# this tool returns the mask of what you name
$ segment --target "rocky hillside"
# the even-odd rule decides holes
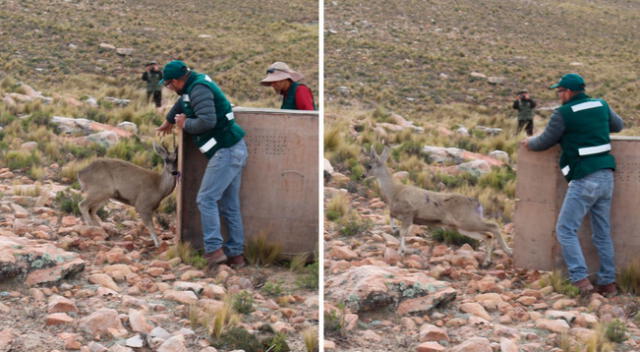
[[[588,93],[605,98],[625,119],[627,135],[638,135],[636,117],[639,106],[633,97],[640,91],[635,50],[640,43],[633,29],[638,27],[639,4],[621,1],[484,1],[406,1],[387,2],[333,1],[326,3],[325,48],[326,96],[325,135],[325,315],[326,349],[338,351],[502,351],[546,351],[563,352],[640,350],[637,308],[637,285],[629,283],[637,264],[620,269],[621,296],[607,298],[597,295],[583,300],[560,274],[516,269],[507,255],[497,250],[490,268],[480,268],[485,246],[436,228],[415,225],[407,241],[410,251],[404,257],[398,254],[399,240],[394,234],[377,182],[366,177],[367,152],[372,146],[379,152],[386,146],[391,150],[388,165],[397,181],[434,191],[459,193],[479,199],[486,217],[499,224],[508,243],[512,243],[518,143],[525,135],[515,133],[515,111],[511,107],[516,90],[527,88],[538,102],[534,132],[541,132],[558,99],[547,87],[567,72],[580,72],[587,81]]]
[[[208,73],[237,104],[257,106],[276,106],[277,98],[272,91],[257,84],[273,61],[285,61],[306,75],[306,81],[317,94],[318,54],[318,23],[317,2],[308,0],[280,1],[202,1],[179,4],[169,0],[115,1],[8,1],[4,2],[0,12],[0,40],[6,45],[0,56],[0,78],[5,75],[29,82],[43,90],[46,96],[59,91],[81,90],[78,97],[93,94],[88,88],[96,81],[111,87],[129,86],[144,90],[140,76],[144,69],[144,64],[151,60],[157,60],[161,65],[175,58],[181,58],[197,70]]]

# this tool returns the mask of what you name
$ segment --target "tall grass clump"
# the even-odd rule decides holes
[[[617,282],[618,286],[623,293],[635,295],[640,295],[640,259],[636,259],[631,261],[628,265],[621,268],[617,276]]]
[[[251,238],[246,242],[246,244],[244,256],[251,265],[262,266],[269,266],[275,263],[282,253],[282,245],[273,241],[268,239],[266,233],[263,232],[258,235]]]

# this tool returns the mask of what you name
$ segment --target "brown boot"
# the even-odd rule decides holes
[[[238,255],[229,257],[226,263],[226,264],[235,269],[239,269],[245,266],[246,266],[244,258],[242,254]]]
[[[209,270],[215,269],[218,265],[227,261],[227,258],[222,248],[206,254],[205,253],[204,257],[207,261]]]
[[[603,296],[608,298],[617,295],[618,291],[617,292],[617,287],[615,282],[604,285],[597,285],[596,288],[596,292],[597,292]]]
[[[581,297],[586,297],[590,295],[595,292],[595,289],[587,277],[583,279],[573,283],[573,285],[577,287],[579,289]]]

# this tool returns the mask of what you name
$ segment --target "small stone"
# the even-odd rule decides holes
[[[565,320],[561,319],[552,320],[550,319],[537,319],[535,322],[535,326],[538,328],[547,330],[558,333],[564,333],[568,332],[569,328],[570,328],[568,324]]]
[[[419,338],[420,342],[431,341],[449,341],[449,337],[445,329],[436,326],[431,324],[425,324],[420,327]]]
[[[442,352],[446,350],[446,348],[437,342],[429,341],[431,342],[424,342],[417,346],[416,351],[417,352]]]
[[[54,325],[58,325],[69,324],[74,322],[74,319],[65,313],[54,313],[46,316],[46,324],[47,326]]]
[[[480,317],[486,320],[491,321],[491,317],[486,311],[483,306],[477,303],[465,303],[460,306],[460,310],[466,313],[472,314],[476,316]]]
[[[48,306],[48,313],[69,312],[77,312],[78,310],[74,302],[67,298],[57,295],[53,295],[49,297]]]
[[[119,286],[117,285],[109,275],[99,273],[97,274],[93,274],[89,276],[89,282],[96,284],[113,290],[119,292],[120,290]]]

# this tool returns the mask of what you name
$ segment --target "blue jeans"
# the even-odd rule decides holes
[[[241,176],[243,168],[246,164],[248,153],[244,138],[231,147],[219,149],[208,162],[207,167],[203,176],[197,198],[197,202],[201,218],[203,232],[205,252],[209,253],[224,247],[224,251],[227,256],[235,256],[243,253],[244,235],[240,205],[240,196]],[[225,243],[221,233],[220,214],[225,219],[228,230],[228,239]]]
[[[609,169],[603,169],[595,172],[583,178],[576,180],[572,180],[569,184],[556,226],[556,234],[562,249],[562,253],[569,272],[569,278],[573,283],[589,276],[578,238],[577,232],[587,212],[591,214],[592,241],[597,250],[600,263],[597,284],[603,285],[615,282],[616,274],[613,243],[610,232],[610,211],[614,184],[613,171]]]

